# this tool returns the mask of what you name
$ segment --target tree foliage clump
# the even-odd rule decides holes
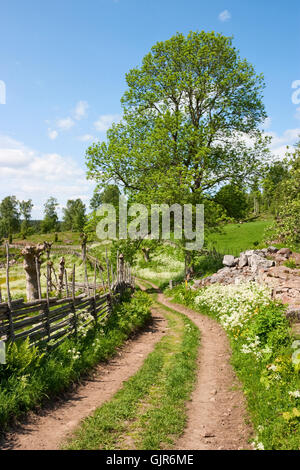
[[[288,175],[280,183],[277,190],[281,197],[281,202],[278,208],[275,222],[267,232],[267,237],[278,240],[282,242],[294,245],[300,244],[300,145],[298,144],[294,153],[290,156],[290,160],[285,162],[289,165]]]
[[[14,233],[19,229],[20,225],[20,220],[19,203],[15,196],[6,196],[0,204],[0,236],[9,238]]]
[[[57,199],[53,197],[50,197],[46,202],[44,205],[44,218],[41,225],[41,229],[43,233],[56,232],[59,228],[59,224],[57,210],[58,204],[59,206]]]
[[[240,220],[246,217],[249,211],[249,207],[248,196],[245,190],[239,186],[235,184],[229,184],[224,186],[219,190],[214,199],[217,203],[221,205],[226,211],[227,216],[235,220]]]
[[[78,198],[79,199],[73,200],[68,200],[66,208],[63,209],[64,216],[63,217],[63,223],[64,229],[68,230],[81,232],[84,228],[86,221],[86,208],[82,200]]]

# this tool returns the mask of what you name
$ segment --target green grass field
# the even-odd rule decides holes
[[[242,251],[253,248],[254,244],[262,244],[265,229],[272,223],[272,219],[267,219],[265,220],[258,220],[251,222],[240,224],[229,224],[225,226],[222,233],[209,234],[205,242],[205,247],[210,248],[214,247],[219,252],[227,254],[237,255]]]
[[[20,242],[24,243],[28,242],[33,243],[41,243],[44,241],[52,242],[56,245],[80,245],[80,232],[74,232],[68,231],[66,232],[57,232],[58,241],[55,243],[55,233],[39,234],[39,233],[28,236],[25,240],[20,238],[13,238],[13,242]]]

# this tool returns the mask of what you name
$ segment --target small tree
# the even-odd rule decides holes
[[[31,218],[31,213],[33,206],[32,200],[30,198],[28,201],[24,201],[24,200],[19,202],[20,213],[22,218],[23,218],[21,225],[21,231],[24,237],[25,238],[27,234],[29,226],[29,222]]]
[[[63,225],[66,230],[77,231],[81,232],[83,229],[86,222],[86,216],[85,214],[86,208],[84,204],[81,199],[74,200],[67,200],[67,207],[63,209],[64,216],[63,217]]]
[[[214,199],[219,204],[225,209],[228,217],[238,220],[243,219],[247,214],[249,210],[249,205],[246,191],[234,184],[224,186],[219,190]]]
[[[0,235],[8,238],[14,233],[19,230],[20,222],[20,214],[18,208],[19,204],[15,196],[6,196],[0,204],[0,231],[1,231]]]
[[[57,208],[59,204],[58,203],[57,199],[53,197],[50,197],[46,202],[44,205],[44,218],[42,222],[42,232],[45,233],[54,232],[58,230],[58,221]]]

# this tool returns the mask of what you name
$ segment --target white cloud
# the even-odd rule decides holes
[[[78,136],[77,139],[78,140],[82,142],[92,141],[96,139],[95,138],[93,135],[87,134],[83,134],[85,135]]]
[[[65,118],[61,118],[56,120],[56,126],[59,130],[63,131],[67,131],[74,127],[75,121],[79,121],[87,116],[87,110],[89,107],[88,102],[82,100],[77,102],[76,106],[74,110],[71,115]],[[58,131],[55,129],[48,128],[48,136],[51,140],[55,140],[58,136]],[[48,123],[50,121],[45,121]]]
[[[59,128],[62,130],[70,130],[75,124],[75,123],[72,118],[68,117],[67,118],[61,119],[60,118],[57,122],[58,129]]]
[[[29,149],[25,147],[22,143],[16,141],[8,136],[0,135],[0,160],[1,176],[2,174],[2,169],[7,166],[12,167],[21,167],[27,164],[33,156],[33,152]],[[1,183],[3,184],[3,180]]]
[[[97,121],[94,124],[95,129],[99,131],[100,132],[106,132],[111,126],[113,122],[118,122],[121,118],[122,117],[118,114],[109,114],[105,115],[101,115]]]
[[[292,149],[295,144],[299,141],[300,132],[300,128],[296,128],[294,129],[288,129],[284,131],[282,135],[278,135],[277,133],[273,132],[266,132],[266,136],[267,135],[273,138],[272,139],[270,146],[271,151],[275,159],[281,158],[280,159],[284,158],[285,154],[289,150],[288,147]]]
[[[225,22],[231,19],[231,13],[227,10],[222,11],[219,15],[219,17],[218,17],[221,22]]]
[[[55,140],[58,136],[58,132],[55,130],[51,130],[49,127],[48,130],[48,136],[51,140]]]
[[[272,124],[272,119],[269,117],[267,117],[264,121],[261,127],[262,127],[262,129],[266,130],[270,129],[270,128]]]
[[[8,195],[15,195],[19,200],[32,198],[34,203],[33,217],[41,217],[43,205],[48,197],[55,196],[64,207],[68,199],[74,199],[80,195],[85,202],[91,197],[94,184],[90,181],[86,180],[85,170],[79,166],[73,158],[69,157],[64,157],[58,153],[46,154],[41,154],[33,150],[28,148],[21,143],[6,136],[0,136],[0,169],[1,175],[0,198],[1,199]]]
[[[80,120],[86,117],[87,115],[87,110],[89,107],[87,101],[79,101],[76,106],[74,113],[74,117],[76,120]]]

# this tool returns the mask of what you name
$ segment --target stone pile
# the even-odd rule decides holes
[[[268,286],[272,289],[272,298],[279,299],[284,303],[289,305],[288,311],[288,315],[296,320],[300,321],[300,253],[293,253],[290,249],[286,248],[277,249],[276,247],[270,246],[271,247],[259,250],[249,250],[241,253],[239,257],[235,257],[231,255],[225,255],[223,261],[224,267],[212,275],[200,280],[194,281],[194,288],[197,288],[217,283],[225,285],[250,281],[262,283]],[[284,265],[288,260],[293,262],[290,264],[297,267],[290,268]]]

